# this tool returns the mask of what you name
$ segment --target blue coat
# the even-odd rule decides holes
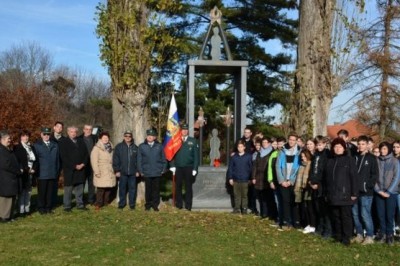
[[[50,147],[48,148],[42,140],[38,140],[34,145],[36,151],[38,166],[38,171],[37,173],[38,179],[55,179],[58,177],[60,169],[59,148],[57,142],[50,141]]]
[[[294,185],[296,180],[297,174],[297,172],[300,166],[300,154],[301,150],[296,146],[295,149],[296,149],[293,155],[287,155],[288,150],[289,148],[286,144],[283,149],[279,152],[276,163],[276,170],[278,182],[280,184],[288,179],[292,185]],[[289,159],[291,159],[293,164],[290,173],[287,173],[287,169],[288,157],[292,157]]]
[[[121,143],[117,144],[114,150],[113,157],[113,168],[114,172],[120,172],[122,176],[133,175],[133,176],[138,172],[137,167],[137,158],[138,148],[133,142],[129,147],[123,140]]]
[[[139,172],[142,176],[147,177],[158,177],[162,175],[166,170],[167,165],[167,161],[164,154],[163,146],[159,142],[155,141],[152,147],[146,141],[139,145],[138,154],[138,160],[137,164]]]
[[[248,153],[244,153],[243,155],[239,155],[238,153],[235,153],[230,159],[227,175],[227,179],[232,179],[237,182],[248,182],[251,177],[252,173],[253,162],[252,161],[252,155]]]

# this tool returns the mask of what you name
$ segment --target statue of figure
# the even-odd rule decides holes
[[[214,164],[214,160],[216,159],[220,159],[220,150],[219,152],[220,146],[220,140],[218,137],[218,130],[214,128],[212,131],[212,136],[210,139],[210,165],[213,166]]]
[[[213,30],[213,35],[211,38],[211,54],[212,60],[220,60],[221,56],[221,44],[222,40],[219,34],[219,29],[218,27],[214,27]]]

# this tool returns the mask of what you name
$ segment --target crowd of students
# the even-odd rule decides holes
[[[301,230],[304,234],[315,233],[325,238],[332,238],[346,245],[353,243],[359,243],[366,245],[376,242],[394,243],[395,225],[395,214],[400,212],[399,184],[400,180],[400,141],[375,144],[372,138],[362,135],[350,142],[347,130],[340,130],[334,140],[321,136],[308,139],[304,139],[291,132],[287,138],[270,138],[257,134],[253,139],[251,130],[246,127],[243,137],[236,142],[236,150],[230,159],[227,175],[228,183],[233,186],[234,207],[232,213],[253,214],[260,215],[262,219],[268,218],[274,221],[271,225],[282,231],[290,230],[294,228]]]

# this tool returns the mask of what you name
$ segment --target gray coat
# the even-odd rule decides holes
[[[138,170],[141,175],[145,177],[158,177],[162,175],[166,170],[167,165],[167,161],[164,154],[163,146],[159,142],[155,141],[152,147],[146,141],[139,145],[137,160],[137,164]]]

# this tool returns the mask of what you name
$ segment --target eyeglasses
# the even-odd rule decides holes
[[[50,136],[50,133],[43,133],[44,136]]]
[[[130,135],[126,135],[123,137],[128,138],[132,138],[132,136]]]

